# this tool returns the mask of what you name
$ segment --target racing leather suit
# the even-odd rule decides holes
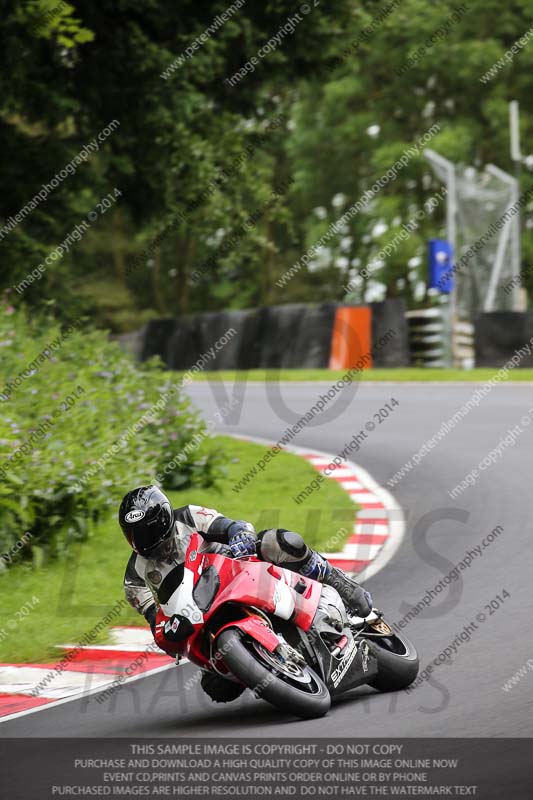
[[[199,532],[205,540],[199,552],[232,554],[228,547],[231,543],[230,530],[237,522],[226,517],[216,510],[194,505],[188,505],[174,510],[174,531],[162,551],[158,550],[157,556],[150,558],[133,553],[128,562],[124,579],[124,587],[127,600],[139,613],[143,614],[153,628],[157,604],[166,603],[183,578],[183,565],[191,534]],[[258,557],[334,587],[339,593],[347,606],[359,604],[368,615],[370,598],[355,582],[350,580],[339,570],[335,570],[324,557],[307,546],[300,534],[283,529],[269,529],[256,534],[251,523],[241,523],[249,537],[253,536]]]

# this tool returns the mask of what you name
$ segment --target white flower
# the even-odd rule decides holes
[[[350,272],[350,285],[353,286],[360,286],[363,282],[363,280],[361,276],[357,274]]]
[[[381,221],[375,224],[371,232],[373,238],[378,238],[389,229],[386,223]]]
[[[381,301],[385,298],[386,290],[386,285],[375,281],[371,281],[368,285],[367,289],[365,293],[365,302],[377,302]]]
[[[425,287],[426,289],[425,283],[421,281],[421,282],[417,283],[413,291],[415,299],[418,301],[422,300],[425,294]],[[430,288],[429,293],[434,295],[438,294],[438,290],[431,290]]]
[[[353,241],[353,237],[349,236],[346,236],[341,239],[340,246],[341,251],[346,251],[350,250]]]
[[[343,256],[339,256],[341,257],[337,257],[334,261],[334,266],[341,269],[345,269],[348,265],[349,263],[349,259]]]

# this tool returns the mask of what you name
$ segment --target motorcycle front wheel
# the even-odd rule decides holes
[[[281,710],[306,719],[324,716],[330,708],[331,700],[329,690],[317,674],[307,665],[298,665],[283,661],[260,644],[235,628],[231,628],[222,632],[217,639],[217,647],[223,655],[223,661],[235,677],[254,692],[256,696],[266,700]]]

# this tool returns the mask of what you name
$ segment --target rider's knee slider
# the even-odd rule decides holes
[[[303,558],[307,555],[308,549],[301,535],[292,531],[281,529],[276,530],[276,536],[279,546],[283,552],[292,557],[298,559]]]

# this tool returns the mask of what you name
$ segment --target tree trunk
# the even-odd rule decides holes
[[[122,231],[122,223],[120,209],[115,208],[112,218],[112,252],[116,276],[122,284],[126,286],[126,274],[125,253],[123,248]]]
[[[177,269],[176,286],[178,289],[178,296],[176,300],[178,311],[182,314],[188,313],[190,302],[189,267],[194,267],[194,262],[196,251],[196,242],[188,237],[185,241],[178,239],[177,246]]]
[[[165,314],[167,310],[161,287],[161,249],[158,244],[154,254],[154,264],[152,274],[153,291],[157,309],[160,313]]]

